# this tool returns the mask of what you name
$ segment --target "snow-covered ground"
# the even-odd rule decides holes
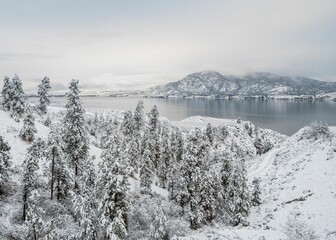
[[[262,199],[263,203],[258,207],[253,207],[248,220],[250,224],[248,227],[225,227],[216,223],[212,226],[206,226],[196,231],[192,231],[191,235],[183,239],[262,239],[280,240],[285,239],[283,230],[288,218],[295,217],[312,228],[321,239],[326,239],[327,234],[336,230],[336,127],[329,127],[333,135],[327,138],[321,136],[316,140],[307,138],[305,134],[307,127],[290,137],[282,137],[269,130],[263,130],[266,136],[278,143],[286,138],[284,142],[277,145],[267,153],[247,160],[249,182],[256,177],[261,178]],[[24,159],[26,150],[29,144],[21,140],[19,133],[24,121],[16,122],[6,112],[0,111],[0,133],[12,148],[11,152],[14,169],[19,169]],[[16,226],[12,224],[12,212],[18,212],[21,206],[18,188],[20,184],[20,172],[12,173],[9,185],[9,196],[1,196],[0,201],[0,231],[5,232]],[[239,127],[235,120],[208,118],[196,116],[171,123],[176,126],[187,130],[196,127],[205,128],[209,122],[214,126],[227,126],[230,131]],[[35,123],[38,132],[37,136],[46,139],[49,129],[37,121]],[[96,156],[95,165],[100,161],[101,149],[91,145],[90,154]],[[130,191],[139,191],[139,181],[135,178],[130,178]],[[167,198],[168,192],[152,184],[153,191]],[[63,108],[49,108],[50,113],[57,114]],[[239,143],[247,145],[253,144],[253,139],[244,140]],[[236,130],[236,137],[244,137],[240,131]],[[331,234],[328,239],[336,239]]]

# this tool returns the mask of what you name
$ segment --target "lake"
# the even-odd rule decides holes
[[[139,100],[144,100],[145,110],[148,111],[156,104],[161,115],[171,120],[181,120],[188,117],[197,115],[210,117],[235,119],[239,117],[244,120],[248,120],[262,128],[267,128],[272,129],[287,135],[291,135],[304,126],[315,120],[325,122],[331,125],[336,125],[336,102],[319,102],[297,101],[292,101],[270,100],[266,101],[248,100],[226,100],[204,99],[160,98],[143,98],[111,97],[82,97],[86,110],[94,111],[96,109],[134,110]],[[51,106],[64,106],[67,98],[55,97],[51,101]],[[31,98],[31,102],[37,102],[37,98]]]

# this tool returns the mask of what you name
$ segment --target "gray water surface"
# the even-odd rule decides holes
[[[263,128],[267,128],[272,129],[287,135],[291,135],[304,126],[315,120],[325,122],[331,125],[336,125],[336,102],[319,102],[297,101],[291,101],[271,100],[267,101],[245,100],[186,99],[178,98],[138,98],[116,97],[82,97],[85,108],[91,111],[97,109],[134,110],[139,100],[144,100],[145,110],[148,111],[156,104],[161,115],[171,120],[181,120],[188,117],[197,115],[221,118],[235,119],[239,117],[244,120],[248,120],[257,125]],[[64,106],[66,102],[66,98],[54,97],[52,101],[51,105],[58,106]],[[38,102],[33,97],[32,102]]]

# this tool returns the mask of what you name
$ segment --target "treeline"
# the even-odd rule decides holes
[[[34,113],[45,116],[49,102],[48,94],[50,83],[48,77],[44,78],[39,86],[40,104],[33,108],[28,106],[19,77],[15,76],[11,81],[6,77],[2,93],[3,97],[2,107],[17,121],[24,116],[24,124],[20,136],[30,142],[22,168],[22,220],[25,239],[118,239],[137,239],[136,231],[142,231],[148,239],[170,239],[174,233],[168,230],[166,218],[170,216],[164,200],[153,189],[153,184],[169,191],[169,202],[179,209],[179,217],[188,221],[191,229],[196,229],[205,224],[210,224],[216,219],[232,225],[248,225],[247,218],[251,206],[261,204],[258,178],[253,181],[253,188],[248,186],[244,158],[246,154],[233,140],[229,149],[220,148],[222,142],[230,136],[227,127],[212,127],[210,123],[205,130],[182,131],[160,118],[158,109],[155,105],[148,114],[145,113],[143,102],[139,102],[134,111],[126,111],[121,120],[108,114],[95,114],[93,118],[86,115],[79,93],[78,80],[71,80],[64,113],[59,122],[49,118],[46,125],[50,126],[48,139],[35,138]],[[10,165],[10,146],[0,138],[0,186],[8,180],[8,172]],[[135,209],[143,207],[140,202],[158,198],[155,219],[148,219]],[[247,124],[245,127],[255,139],[257,152],[263,152],[265,147],[270,147],[268,143],[264,143],[258,135],[258,130]],[[90,142],[103,150],[99,166],[95,168],[95,158],[89,156]],[[130,178],[138,179],[140,183],[140,193],[137,197],[130,194]],[[140,215],[150,222],[150,228],[142,229]]]

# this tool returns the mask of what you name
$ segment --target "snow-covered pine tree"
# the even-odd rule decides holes
[[[121,130],[125,137],[126,138],[131,138],[133,135],[134,129],[133,116],[132,111],[126,111],[124,114],[124,118],[122,123],[121,126]]]
[[[184,179],[182,182],[186,183],[187,194],[186,196],[189,203],[190,209],[189,217],[190,221],[190,226],[193,230],[199,228],[202,221],[204,217],[200,204],[201,200],[201,187],[202,177],[204,173],[205,168],[204,167],[203,155],[201,151],[202,148],[201,145],[202,138],[200,138],[200,132],[197,128],[194,133],[189,137],[183,156],[181,168],[181,175]]]
[[[78,239],[84,239],[97,240],[99,239],[100,227],[98,219],[98,211],[97,213],[98,204],[94,193],[95,183],[95,172],[93,162],[90,160],[88,160],[83,170],[83,174],[80,178],[81,186],[81,190],[79,194],[73,194],[73,199],[74,209],[76,213],[79,217],[80,228],[80,232],[77,236]]]
[[[39,169],[39,160],[45,156],[45,143],[41,138],[37,138],[30,147],[28,147],[24,162],[23,163],[22,191],[23,195],[23,220],[26,220],[27,209],[28,207],[28,199],[30,195],[33,190],[37,189],[38,185],[38,177],[39,177],[37,172]]]
[[[150,154],[148,149],[147,148],[144,152],[142,159],[142,164],[140,170],[140,183],[141,193],[147,194],[151,194],[151,188],[152,180],[154,172],[153,164],[151,159],[150,158]]]
[[[7,142],[6,143],[1,135],[0,138],[0,191],[1,193],[1,188],[2,186],[8,179],[9,178],[8,171],[11,165],[12,164],[10,160],[11,158],[10,152],[11,148]]]
[[[252,186],[253,188],[251,196],[251,201],[253,206],[259,206],[261,204],[261,200],[260,196],[261,192],[260,187],[260,178],[254,178],[252,182]]]
[[[48,164],[46,175],[47,175],[49,179],[50,189],[50,195],[51,201],[56,193],[57,201],[68,196],[68,193],[71,187],[72,178],[68,168],[63,150],[64,148],[64,144],[61,135],[61,127],[56,125],[52,125],[49,132],[48,136],[46,154],[46,160]]]
[[[100,131],[98,138],[99,146],[104,149],[110,149],[114,147],[114,145],[119,145],[120,143],[121,136],[120,136],[116,125],[115,124],[113,119],[111,118],[109,118],[109,119],[102,122]]]
[[[50,102],[48,92],[51,89],[50,82],[49,78],[46,75],[42,80],[41,84],[38,85],[39,104],[37,107],[42,114],[46,114],[47,112],[47,106],[48,106]]]
[[[134,131],[139,132],[141,132],[143,130],[145,118],[144,109],[144,104],[142,100],[140,100],[137,105],[133,116],[134,122]]]
[[[240,163],[236,164],[232,173],[230,176],[227,191],[225,195],[225,199],[226,207],[230,216],[230,223],[234,226],[241,224],[245,225],[249,224],[248,223],[245,218],[249,215],[250,209],[250,196],[246,176],[246,172],[243,161]]]
[[[159,113],[156,105],[154,105],[149,114],[149,127],[151,132],[158,131],[159,125]]]
[[[31,194],[28,198],[27,211],[26,219],[25,220],[25,224],[27,227],[27,234],[25,239],[30,240],[37,240],[42,238],[44,229],[44,225],[45,223],[42,217],[45,214],[42,208],[38,207],[39,203],[39,199],[40,197],[37,191],[38,190],[33,190]]]
[[[93,136],[97,137],[97,135],[99,127],[99,121],[98,114],[99,113],[95,112],[93,122],[92,120],[92,125],[90,130],[90,134]]]
[[[26,117],[24,118],[23,127],[20,132],[20,137],[24,140],[31,142],[35,139],[35,133],[37,133],[37,131],[35,127],[35,119],[30,109],[29,110],[28,108]]]
[[[127,143],[127,145],[125,151],[125,155],[127,155],[129,166],[131,169],[131,173],[138,173],[138,171],[141,159],[138,143],[137,139],[133,138]]]
[[[204,220],[210,223],[212,222],[212,221],[216,216],[216,211],[218,204],[219,200],[219,195],[218,191],[220,190],[220,186],[218,178],[215,172],[206,171],[203,177],[201,192],[201,201],[202,211],[204,215]]]
[[[150,227],[150,231],[149,238],[152,240],[168,240],[169,238],[169,237],[166,225],[167,220],[164,212],[160,205],[157,208],[155,216],[153,221]]]
[[[225,153],[220,153],[219,156],[219,162],[222,162],[222,166],[221,166],[219,179],[221,187],[220,191],[221,197],[221,204],[225,206],[225,198],[228,188],[229,184],[229,180],[233,170],[233,162],[231,158]]]
[[[19,118],[25,113],[26,103],[26,99],[25,94],[22,87],[22,83],[18,75],[15,75],[10,86],[11,86],[10,95],[10,99],[11,105],[10,103],[11,115],[15,121],[19,121]]]
[[[160,158],[157,170],[157,175],[159,179],[159,183],[160,187],[165,188],[166,188],[167,184],[168,174],[169,169],[172,164],[172,155],[171,148],[169,140],[169,132],[168,127],[163,127],[162,130],[162,134],[160,148]]]
[[[3,101],[2,102],[3,109],[6,111],[9,111],[11,107],[11,100],[12,92],[11,94],[12,88],[12,83],[9,78],[10,77],[5,76],[4,78],[4,82],[2,92]]]
[[[69,165],[73,170],[76,177],[80,176],[84,165],[88,157],[89,145],[89,140],[87,132],[85,130],[85,111],[82,105],[82,101],[79,95],[79,91],[78,86],[79,81],[73,79],[70,84],[69,91],[67,94],[67,98],[66,111],[65,116],[63,120],[63,140],[65,144],[65,152],[69,161]],[[75,190],[78,186],[77,180],[75,180]]]
[[[226,126],[224,126],[221,128],[221,132],[223,139],[225,139],[229,136],[229,132]]]
[[[210,144],[211,145],[212,145],[214,140],[214,136],[213,129],[211,123],[208,123],[206,129],[205,133],[206,137]]]
[[[160,128],[161,128],[159,120],[159,113],[155,104],[154,106],[149,114],[149,124],[148,129],[145,134],[146,139],[145,145],[147,145],[147,149],[149,149],[150,157],[151,161],[152,159],[154,169],[157,169],[159,164],[160,158]]]
[[[129,201],[127,197],[126,193],[128,189],[128,184],[127,177],[124,173],[125,171],[122,164],[120,166],[118,162],[115,162],[113,168],[119,170],[114,174],[112,170],[105,173],[110,175],[104,179],[109,179],[109,180],[106,186],[105,194],[103,198],[99,207],[100,214],[101,218],[100,220],[102,228],[103,228],[102,232],[103,238],[108,239],[112,239],[121,240],[126,238],[128,229],[128,219]]]

